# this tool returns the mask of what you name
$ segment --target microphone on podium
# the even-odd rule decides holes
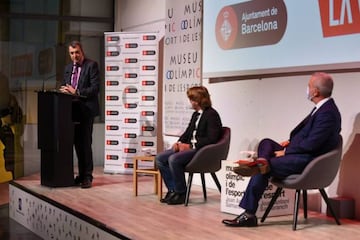
[[[52,75],[51,75],[47,77],[42,79],[42,87],[41,91],[43,92],[46,91],[45,86],[45,82],[50,79],[57,76],[56,75],[56,74]]]

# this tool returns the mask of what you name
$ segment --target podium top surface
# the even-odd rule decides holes
[[[84,99],[88,97],[82,95],[78,95],[62,92],[60,90],[56,89],[52,89],[48,90],[44,89],[45,90],[40,89],[42,90],[36,90],[35,92],[43,94],[55,94],[66,95],[76,98],[82,98]]]

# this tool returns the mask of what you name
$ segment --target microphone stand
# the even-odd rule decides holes
[[[56,77],[56,74],[52,75],[51,75],[45,78],[44,77],[42,83],[42,87],[41,91],[43,92],[47,91],[45,89],[45,81],[46,81],[54,77]]]

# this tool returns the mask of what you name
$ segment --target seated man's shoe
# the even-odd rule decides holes
[[[81,186],[82,181],[83,182],[82,178],[79,177],[81,176],[76,176],[74,180],[74,185],[77,186]]]
[[[233,172],[234,172],[239,175],[244,176],[246,177],[255,175],[261,172],[257,165],[250,166],[246,165],[238,165],[240,166],[233,167]]]
[[[173,191],[168,191],[165,196],[164,198],[160,199],[160,202],[163,203],[167,203],[171,198],[175,196],[175,192]]]
[[[244,213],[242,213],[242,214],[235,218],[236,219],[230,220],[226,219],[222,220],[222,223],[230,227],[254,227],[258,226],[257,219],[257,217],[255,216],[249,217]]]
[[[184,204],[185,202],[186,194],[184,193],[175,193],[172,198],[170,198],[167,202],[168,205],[175,205]]]
[[[89,179],[85,179],[81,184],[81,188],[85,188],[83,189],[87,188],[91,188],[92,186],[92,181]]]
[[[260,158],[258,158],[258,159],[252,162],[243,163],[240,161],[238,161],[239,165],[239,166],[233,168],[233,171],[237,174],[243,176],[252,176],[261,173],[261,174],[265,174],[269,172],[270,171],[270,167],[266,159]]]

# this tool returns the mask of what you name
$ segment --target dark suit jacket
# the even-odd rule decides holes
[[[100,84],[100,80],[98,64],[96,62],[89,59],[84,59],[81,69],[80,75],[77,88],[80,95],[86,98],[80,98],[80,102],[84,105],[80,108],[87,114],[91,114],[89,115],[93,117],[99,115],[99,105],[98,96]],[[73,63],[69,63],[71,64],[66,65],[64,71],[64,77],[62,85],[66,85],[67,84],[71,85],[71,79],[73,67]]]
[[[290,143],[286,150],[286,155],[293,154],[308,154],[310,158],[313,158],[332,150],[337,146],[339,140],[339,136],[341,129],[341,116],[337,107],[333,99],[330,99],[322,105],[305,123],[301,123],[291,132],[290,137]],[[303,124],[303,127],[299,126]]]
[[[222,131],[222,124],[221,119],[217,111],[211,107],[209,107],[203,111],[203,112],[197,127],[196,136],[197,143],[195,145],[196,149],[199,149],[204,146],[210,144],[216,143],[220,139]],[[188,126],[183,134],[180,136],[179,141],[190,144],[193,132],[195,125],[197,112],[193,112],[192,116]]]

